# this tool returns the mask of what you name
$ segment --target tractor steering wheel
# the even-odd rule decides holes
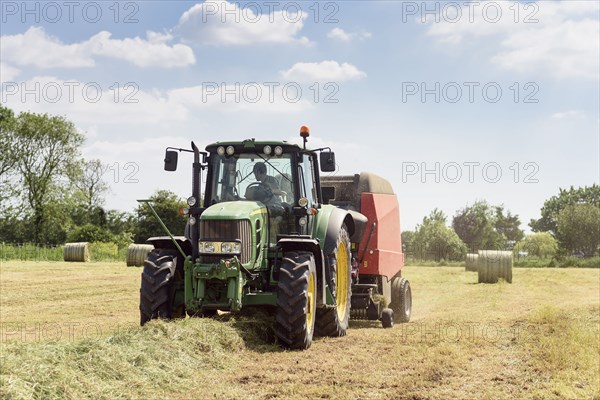
[[[247,191],[251,188],[256,188],[253,190],[252,199],[250,200],[265,202],[273,198],[274,195],[270,186],[267,184],[260,182],[254,182],[247,186],[246,191]]]

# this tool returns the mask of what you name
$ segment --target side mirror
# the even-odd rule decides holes
[[[336,164],[335,163],[335,154],[332,152],[321,152],[320,155],[320,168],[322,172],[334,172]]]
[[[171,150],[167,150],[165,154],[164,165],[164,170],[169,171],[176,171],[177,167],[178,157],[178,152],[176,151]]]

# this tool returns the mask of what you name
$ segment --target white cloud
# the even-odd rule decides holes
[[[140,67],[160,67],[164,68],[179,67],[195,64],[195,58],[192,49],[186,45],[180,44],[170,46],[165,43],[172,39],[172,36],[159,34],[152,32],[147,33],[147,41],[138,37],[132,38],[127,38],[122,40],[110,39],[111,35],[109,32],[103,31],[92,37],[89,41],[93,54],[98,55],[125,60]]]
[[[570,111],[559,112],[552,115],[552,118],[555,119],[576,118],[581,118],[585,117],[585,112],[581,110],[568,110]]]
[[[3,62],[0,62],[0,82],[7,82],[12,81],[20,74],[20,70],[10,65]]]
[[[240,112],[282,114],[297,113],[312,109],[311,96],[303,92],[295,91],[293,87],[286,90],[283,85],[273,86],[259,85],[219,84],[177,88],[163,92],[155,90],[146,91],[140,90],[135,83],[115,88],[113,82],[104,86],[96,82],[81,82],[74,80],[64,80],[48,76],[39,76],[26,81],[6,83],[0,89],[0,97],[3,103],[17,112],[26,111],[59,115],[66,115],[78,126],[90,126],[92,138],[97,135],[98,127],[115,126],[154,126],[159,125],[167,127],[172,123],[188,121],[191,116],[204,112],[211,113],[231,113]]]
[[[243,9],[236,4],[225,1],[208,1],[201,4],[197,4],[183,13],[175,30],[189,43],[198,43],[206,45],[247,45],[259,43],[297,43],[305,45],[311,44],[308,38],[298,36],[304,25],[304,21],[308,15],[300,11],[295,14],[292,9],[285,10],[274,10],[270,13],[263,13],[259,3],[253,3],[255,7],[249,6]]]
[[[340,28],[334,28],[327,34],[328,38],[344,42],[350,42],[356,40],[364,41],[372,36],[369,32],[365,31],[355,32],[347,32]]]
[[[363,78],[367,76],[365,72],[361,71],[353,65],[348,63],[339,64],[337,61],[323,61],[319,63],[296,63],[288,70],[281,72],[282,77],[290,81],[307,82],[327,81],[338,82]]]
[[[214,109],[229,113],[243,111],[274,113],[295,113],[305,111],[313,107],[309,99],[303,96],[302,92],[296,90],[292,87],[286,89],[283,85],[271,86],[256,84],[241,85],[237,84],[207,84],[203,86],[181,88],[170,91],[169,96],[172,100],[196,110],[209,109]]]
[[[102,56],[126,61],[140,67],[180,67],[195,64],[195,59],[192,49],[186,45],[178,44],[171,46],[166,43],[173,39],[171,35],[147,31],[147,39],[138,38],[111,39],[112,34],[106,31],[102,31],[87,40],[78,43],[66,44],[57,38],[47,34],[42,27],[30,27],[24,34],[7,35],[1,36],[2,44],[0,52],[2,59],[15,64],[24,66],[31,65],[41,69],[48,68],[71,68],[92,67],[96,65],[95,56]]]
[[[89,51],[84,51],[82,44],[64,44],[57,38],[49,35],[40,27],[30,27],[24,34],[6,35],[1,36],[2,44],[0,48],[0,53],[3,59],[22,66],[32,65],[41,68],[50,68],[61,67],[66,68],[93,67],[95,64]]]
[[[568,78],[577,77],[589,79],[598,79],[600,67],[598,54],[600,46],[600,25],[597,18],[600,7],[599,2],[565,1],[541,2],[536,3],[496,2],[484,12],[485,2],[470,12],[467,6],[461,8],[461,18],[454,22],[455,14],[442,11],[436,16],[429,15],[426,19],[430,26],[427,33],[442,43],[456,46],[468,44],[482,44],[486,50],[491,48],[494,52],[490,61],[503,69],[522,72],[540,72],[559,78]],[[497,8],[500,8],[500,17],[495,23]]]
[[[169,100],[168,94],[139,90],[136,84],[129,86],[121,86],[117,89],[111,84],[104,86],[96,82],[81,82],[74,80],[64,80],[49,76],[38,76],[29,80],[2,85],[0,96],[2,103],[16,111],[28,111],[58,115],[65,115],[77,125],[141,125],[165,123],[186,120],[188,111],[185,106]]]

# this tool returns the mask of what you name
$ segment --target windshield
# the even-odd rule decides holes
[[[295,196],[292,182],[291,165],[291,154],[284,154],[279,157],[267,157],[254,154],[239,154],[229,157],[213,154],[212,159],[212,198],[210,204],[214,204],[227,201],[251,200],[267,203],[284,203],[293,204]]]

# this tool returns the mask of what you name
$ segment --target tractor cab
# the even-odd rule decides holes
[[[320,193],[318,163],[315,153],[285,142],[258,142],[251,139],[241,142],[216,143],[208,146],[208,170],[204,198],[204,207],[208,208],[233,202],[252,202],[257,204],[257,210],[266,208],[269,219],[269,243],[275,246],[278,235],[301,234],[309,234],[312,225],[307,211],[319,207],[321,197]],[[231,204],[226,207],[236,207]]]

